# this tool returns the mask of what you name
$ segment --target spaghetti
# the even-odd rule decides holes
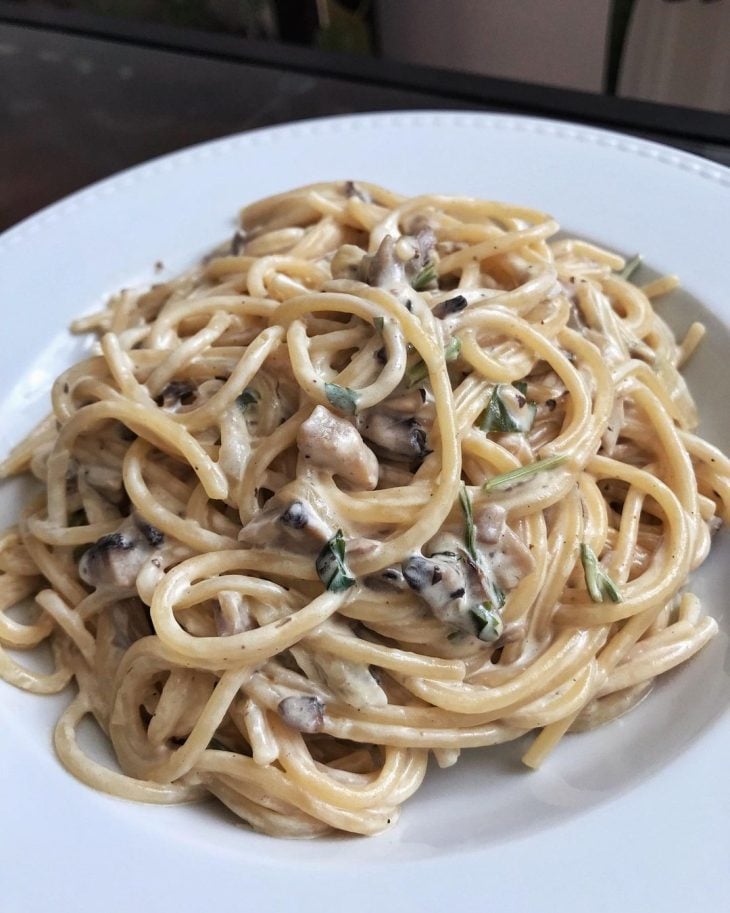
[[[98,334],[98,352],[61,374],[52,390],[52,413],[0,465],[1,477],[31,471],[43,489],[0,540],[0,676],[36,694],[57,692],[75,679],[77,694],[56,725],[55,748],[66,769],[96,789],[146,802],[184,802],[212,794],[257,830],[276,835],[314,837],[332,829],[370,835],[386,828],[423,779],[430,751],[442,767],[455,763],[462,748],[499,744],[536,731],[523,761],[537,767],[566,731],[589,728],[623,714],[645,696],[656,676],[693,656],[718,630],[692,594],[679,592],[709,552],[712,533],[730,511],[730,460],[693,433],[697,413],[679,370],[703,336],[697,323],[679,345],[650,302],[676,284],[672,277],[639,288],[622,258],[585,242],[562,238],[552,217],[523,207],[434,195],[405,198],[371,184],[315,184],[245,207],[234,238],[178,280],[116,295],[103,311],[75,322],[74,330]],[[75,739],[78,724],[91,714],[113,744],[119,771],[87,758]],[[56,669],[39,674],[18,661],[16,650],[50,645]],[[13,608],[25,601],[32,606],[22,619]]]

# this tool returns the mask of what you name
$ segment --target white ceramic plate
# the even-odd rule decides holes
[[[730,835],[730,692],[726,572],[729,539],[721,536],[694,586],[721,621],[722,633],[700,656],[671,676],[633,713],[601,731],[566,738],[539,773],[519,768],[520,744],[466,753],[455,770],[430,770],[424,787],[406,806],[398,828],[382,836],[293,843],[254,835],[213,806],[169,808],[136,805],[101,795],[79,784],[63,771],[50,750],[52,725],[67,698],[32,697],[0,684],[0,899],[8,913],[148,910],[363,911],[460,910],[660,911],[728,909]],[[629,255],[640,250],[654,269],[680,273],[687,292],[672,295],[661,307],[678,331],[703,312],[712,330],[689,370],[689,382],[703,409],[703,433],[726,448],[730,447],[724,399],[730,350],[726,239],[730,236],[730,172],[689,155],[615,134],[547,121],[479,114],[409,113],[325,119],[249,133],[171,155],[102,182],[40,213],[0,237],[2,334],[0,368],[0,451],[16,441],[45,410],[50,381],[82,348],[64,332],[71,317],[99,306],[107,294],[124,285],[159,280],[153,264],[164,261],[163,278],[185,267],[230,233],[240,204],[315,180],[357,178],[383,183],[406,193],[437,191],[508,200],[548,210],[571,232],[583,234]],[[9,520],[18,503],[19,486],[6,485],[0,489],[0,519]]]

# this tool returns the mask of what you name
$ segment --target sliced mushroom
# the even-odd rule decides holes
[[[388,289],[390,291],[396,291],[406,284],[406,274],[403,261],[396,254],[395,241],[391,235],[385,235],[380,244],[375,254],[365,256],[362,261],[360,275],[364,282],[372,286]]]
[[[297,498],[282,505],[280,501],[270,504],[242,528],[238,536],[238,540],[253,547],[281,547],[298,553],[316,554],[332,535],[332,529],[311,504],[303,498]]]
[[[166,411],[175,412],[183,405],[188,405],[192,403],[196,393],[197,385],[188,381],[171,381],[162,391],[158,399],[161,401],[161,407]]]
[[[230,636],[241,633],[251,628],[252,623],[248,607],[242,594],[234,591],[221,591],[218,596],[219,608],[215,615],[216,630],[219,636]]]
[[[362,413],[359,424],[363,437],[376,448],[379,455],[397,462],[409,462],[423,459],[430,451],[428,447],[427,432],[416,417],[401,417],[375,408]]]
[[[468,607],[467,586],[463,565],[456,561],[442,557],[425,558],[421,555],[413,555],[402,564],[402,573],[407,584],[426,601],[436,617],[445,622],[463,628],[464,616]],[[466,628],[473,633],[473,626]]]
[[[112,640],[113,645],[120,649],[125,650],[138,640],[153,633],[148,609],[138,597],[131,597],[112,604],[106,611],[110,621],[113,633]]]
[[[392,592],[402,592],[408,588],[407,582],[401,569],[396,567],[387,567],[382,570],[373,574],[369,575],[362,580],[363,584],[373,591],[383,593]]]
[[[444,319],[460,312],[466,308],[468,304],[467,298],[463,294],[458,294],[454,296],[438,303],[432,310],[432,314],[439,319]]]
[[[356,708],[378,707],[387,704],[387,696],[366,664],[343,659],[324,653],[313,653],[295,648],[297,662],[315,682],[319,678],[334,694],[338,699]]]
[[[436,618],[456,629],[492,643],[502,632],[501,618],[499,614],[500,605],[494,597],[494,587],[486,574],[461,549],[459,553],[447,550],[432,554],[429,559],[421,555],[413,555],[402,564],[403,575],[408,584],[428,605]]]
[[[418,387],[404,392],[400,392],[386,399],[379,404],[378,409],[402,416],[416,417],[424,427],[431,424],[435,415],[434,396],[424,387]]]
[[[300,426],[297,436],[297,442],[301,456],[313,466],[330,471],[356,488],[371,490],[377,486],[378,478],[378,461],[376,456],[366,445],[357,429],[346,419],[336,416],[323,406],[317,406],[307,420]]]
[[[436,237],[431,227],[427,224],[420,228],[413,239],[415,248],[415,255],[406,263],[406,275],[410,281],[415,278],[434,258],[434,251],[436,243]],[[429,283],[428,287],[436,287],[437,283],[435,279]]]
[[[345,181],[344,190],[345,196],[349,198],[355,197],[366,203],[372,203],[372,197],[367,191],[355,182],[351,180]]]
[[[356,245],[348,244],[344,244],[338,249],[333,258],[330,265],[332,275],[334,279],[347,279],[354,280],[360,278],[361,274],[361,265],[363,260],[366,255],[364,250]]]
[[[84,582],[95,587],[112,586],[128,588],[133,586],[142,567],[152,554],[164,544],[164,534],[135,514],[125,519],[117,531],[100,538],[83,555],[79,563],[79,575]]]
[[[279,702],[277,710],[283,721],[292,728],[298,731],[308,733],[316,733],[321,731],[323,724],[324,705],[320,699],[315,696],[290,696]]]
[[[480,550],[484,566],[502,589],[507,590],[515,588],[523,578],[535,569],[535,560],[530,550],[509,526],[506,521],[506,512],[499,505],[488,504],[475,510],[474,519],[478,541],[485,543],[487,547]]]
[[[478,510],[474,519],[477,536],[480,541],[490,544],[497,543],[502,535],[506,524],[507,510],[502,506],[495,503],[488,503],[482,508]]]

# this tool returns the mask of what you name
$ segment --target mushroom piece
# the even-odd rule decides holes
[[[354,181],[350,180],[345,182],[344,189],[345,197],[350,198],[355,197],[366,203],[372,203],[372,197],[368,192]]]
[[[176,412],[182,406],[191,404],[194,400],[197,389],[197,384],[187,381],[170,381],[162,391],[157,399],[161,402],[161,406],[165,411]]]
[[[324,652],[316,652],[296,647],[292,651],[299,666],[312,681],[320,681],[333,693],[336,698],[356,708],[361,708],[385,706],[388,701],[385,691],[381,688],[367,664],[344,659]],[[355,637],[351,632],[350,636]]]
[[[463,294],[458,294],[454,296],[438,303],[432,310],[432,315],[440,319],[444,319],[460,312],[466,308],[468,304],[468,300]]]
[[[117,531],[102,537],[86,550],[79,561],[79,575],[84,582],[93,587],[113,586],[127,588],[133,586],[140,571],[145,563],[164,543],[164,534],[158,529],[145,521],[134,513],[125,519]]]
[[[378,404],[389,412],[402,416],[406,415],[417,418],[424,427],[428,427],[432,424],[435,417],[435,401],[432,393],[422,386],[403,392],[398,392]]]
[[[501,635],[503,627],[498,604],[494,605],[494,589],[486,575],[462,550],[461,554],[445,551],[427,558],[421,555],[413,555],[402,564],[402,572],[407,583],[429,606],[435,617],[454,628],[491,643]]]
[[[369,285],[395,291],[406,284],[406,274],[404,264],[396,255],[396,246],[392,235],[385,235],[380,244],[375,254],[365,256],[362,260],[360,270],[361,278]]]
[[[408,585],[425,600],[436,617],[463,630],[474,632],[473,625],[464,626],[466,618],[469,600],[467,596],[467,583],[463,567],[459,562],[445,557],[437,557],[427,558],[421,555],[414,555],[407,559],[401,567],[404,578]]]
[[[366,255],[364,250],[356,245],[348,244],[343,244],[336,252],[330,264],[331,272],[334,279],[344,279],[355,280],[359,278],[361,274],[361,265],[363,260]]]
[[[332,535],[332,530],[310,503],[302,498],[298,498],[285,504],[277,503],[269,505],[243,527],[238,536],[239,541],[253,547],[281,547],[298,553],[316,554]]]
[[[386,593],[402,592],[408,588],[407,582],[401,569],[393,566],[381,570],[364,578],[362,582],[367,587],[375,592]]]
[[[323,723],[324,704],[317,696],[289,696],[280,701],[277,708],[279,715],[286,724],[297,731],[308,733],[316,733],[321,731]]]
[[[358,430],[348,421],[335,415],[323,406],[317,406],[307,420],[300,426],[297,436],[297,442],[301,456],[313,466],[330,471],[344,480],[355,488],[371,490],[377,486],[379,469],[377,456],[368,448]]]
[[[432,261],[436,241],[436,237],[432,229],[429,225],[425,225],[417,231],[414,239],[416,251],[414,256],[410,259],[406,265],[406,274],[409,280],[413,279]],[[428,287],[436,287],[437,283],[435,278],[429,283]]]
[[[495,503],[488,503],[483,508],[479,509],[474,519],[477,536],[480,541],[490,544],[497,543],[502,535],[506,522],[507,510],[502,506]]]
[[[153,633],[148,609],[138,597],[132,597],[111,604],[105,611],[111,624],[112,636],[112,644],[119,649],[124,651],[138,640]]]
[[[215,614],[216,631],[219,636],[230,636],[244,632],[252,627],[251,619],[247,603],[242,594],[234,591],[221,591],[218,596],[218,610]]]
[[[427,445],[427,433],[419,420],[412,416],[405,418],[399,415],[393,415],[375,408],[362,413],[359,423],[363,437],[377,448],[378,455],[396,462],[410,462],[414,460],[422,460],[430,451]]]
[[[488,568],[499,586],[506,590],[514,589],[523,578],[535,569],[535,560],[529,549],[506,522],[507,515],[504,508],[496,504],[488,504],[475,510],[474,521],[478,541],[486,544],[487,548],[480,549],[484,565]]]

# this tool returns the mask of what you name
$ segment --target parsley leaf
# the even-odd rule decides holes
[[[357,401],[359,397],[358,391],[332,383],[327,382],[325,385],[325,393],[330,403],[341,412],[348,415],[354,415],[357,410]]]
[[[345,561],[345,540],[341,529],[338,529],[335,535],[323,547],[316,559],[315,565],[318,576],[329,591],[337,593],[345,591],[356,583],[356,579],[349,570]]]

